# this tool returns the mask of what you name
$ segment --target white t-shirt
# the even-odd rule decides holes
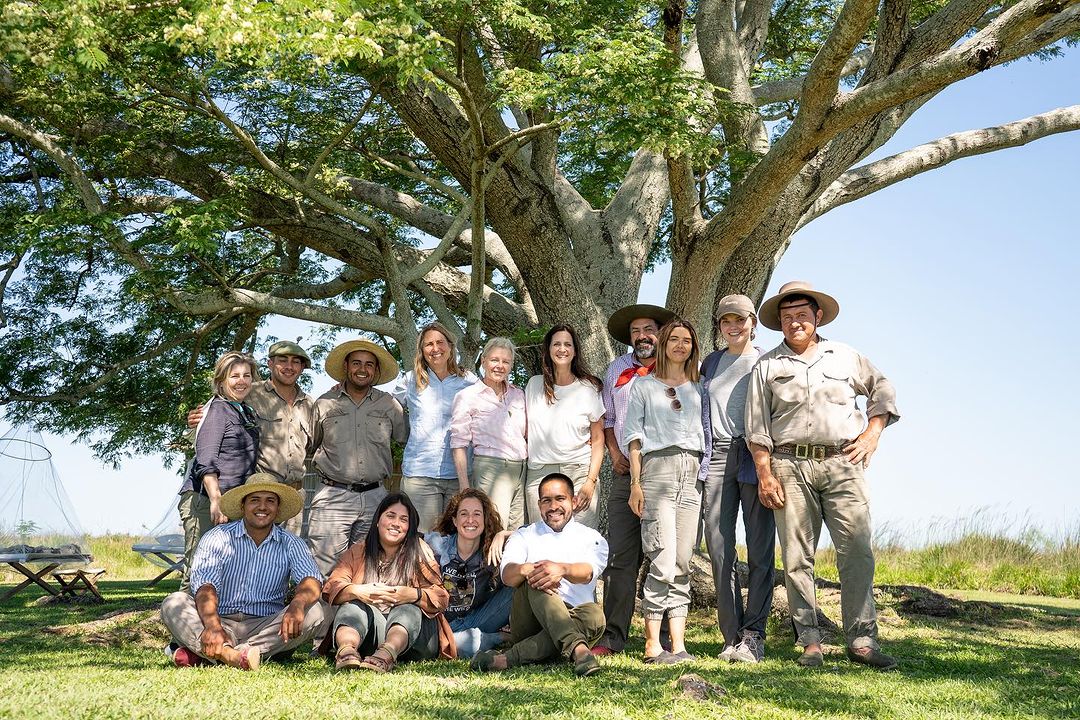
[[[531,377],[525,388],[528,427],[528,460],[530,468],[545,464],[589,464],[591,456],[590,425],[604,416],[605,410],[600,393],[588,380],[579,380],[567,386],[554,385],[555,402],[549,405],[544,389],[543,377],[539,375]]]

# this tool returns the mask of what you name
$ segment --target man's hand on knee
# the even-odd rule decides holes
[[[200,642],[203,655],[210,658],[218,658],[221,654],[224,647],[228,639],[221,626],[213,627],[209,626],[205,627],[200,637]]]
[[[546,592],[550,594],[555,594],[562,580],[568,572],[564,564],[548,560],[543,560],[536,563],[531,573],[526,577],[527,581],[532,588]]]

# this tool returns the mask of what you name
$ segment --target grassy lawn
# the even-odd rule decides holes
[[[708,612],[693,615],[688,645],[702,660],[672,669],[640,664],[640,640],[627,655],[604,660],[605,672],[586,681],[575,678],[567,665],[520,669],[496,676],[471,673],[464,662],[432,662],[399,667],[392,675],[336,674],[322,661],[300,656],[288,664],[269,664],[253,675],[225,668],[175,669],[161,651],[167,635],[154,618],[155,607],[176,581],[147,591],[140,581],[103,581],[104,605],[35,605],[35,593],[22,593],[0,606],[0,718],[295,718],[660,718],[664,720],[726,718],[1080,718],[1080,625],[1074,616],[1047,613],[1035,597],[1012,598],[1029,606],[974,607],[953,620],[903,614],[889,595],[880,599],[882,641],[903,662],[900,672],[881,674],[849,664],[836,647],[818,671],[797,668],[790,629],[771,619],[766,661],[758,666],[726,665],[715,659],[721,647],[714,620]],[[702,702],[684,696],[674,681],[690,671],[723,688],[727,693]],[[836,592],[822,591],[826,612],[837,619]],[[98,620],[117,611],[127,612],[113,620]]]

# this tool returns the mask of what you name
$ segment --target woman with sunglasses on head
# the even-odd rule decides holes
[[[512,341],[504,337],[493,337],[485,345],[481,354],[482,380],[459,392],[453,401],[450,430],[450,443],[458,480],[462,487],[470,486],[484,491],[490,498],[509,529],[514,530],[521,526],[524,519],[524,484],[527,453],[525,396],[522,390],[511,383],[510,376],[514,364],[516,349]],[[471,448],[473,454],[471,468],[471,483],[468,452]]]
[[[631,487],[629,506],[641,519],[642,550],[650,562],[641,604],[645,623],[646,646],[644,659],[646,663],[671,664],[696,659],[686,651],[684,642],[687,612],[690,604],[690,562],[696,541],[701,504],[698,476],[704,444],[698,362],[700,352],[696,334],[691,324],[676,317],[661,328],[657,341],[657,358],[654,373],[638,378],[631,387],[624,430],[630,453]],[[669,622],[671,651],[664,651],[660,641],[660,625],[666,613]]]
[[[452,659],[456,656],[453,636],[443,614],[449,598],[431,548],[419,537],[417,512],[408,496],[402,493],[386,495],[376,510],[375,518],[364,541],[353,545],[342,554],[323,587],[323,598],[338,608],[331,631],[324,640],[321,651],[335,650],[336,670],[368,670],[381,673],[391,670],[398,661],[432,659],[438,657]]]
[[[417,339],[413,370],[402,376],[394,390],[394,394],[405,409],[408,417],[410,433],[403,455],[401,489],[413,499],[419,514],[419,531],[425,532],[433,528],[453,495],[469,485],[460,485],[450,448],[450,424],[453,401],[459,392],[477,381],[476,376],[464,370],[458,363],[455,337],[442,323],[434,322],[421,329]]]
[[[219,506],[222,493],[244,483],[247,477],[254,473],[259,443],[259,432],[254,411],[244,402],[259,375],[254,358],[244,353],[232,351],[224,354],[216,361],[211,382],[213,397],[204,407],[202,418],[195,430],[195,456],[189,465],[180,493],[178,508],[185,535],[185,569],[189,567],[199,540],[210,527],[229,521]],[[188,577],[186,569],[181,589],[187,589]]]
[[[575,489],[574,519],[594,530],[598,524],[596,485],[604,455],[604,405],[601,397],[602,381],[588,372],[578,353],[579,344],[577,334],[569,324],[557,324],[546,333],[541,346],[541,375],[533,376],[526,385],[525,392],[528,421],[528,460],[525,492],[528,523],[539,521],[538,491],[541,480],[551,473],[562,473],[571,478]]]
[[[513,590],[502,583],[499,573],[499,562],[504,544],[510,533],[503,530],[498,512],[486,494],[474,488],[467,488],[453,497],[432,531],[424,539],[433,550],[442,573],[443,585],[451,597],[445,615],[453,632],[458,657],[464,659],[496,646],[503,640],[502,628],[508,624]]]

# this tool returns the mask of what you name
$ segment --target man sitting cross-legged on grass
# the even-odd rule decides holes
[[[602,635],[605,625],[604,611],[595,601],[595,583],[607,564],[608,548],[606,540],[596,531],[573,520],[574,488],[571,479],[562,473],[551,473],[542,480],[538,490],[541,520],[517,530],[507,542],[501,562],[501,576],[505,584],[515,588],[510,617],[511,648],[502,654],[490,650],[479,653],[471,663],[473,668],[488,671],[498,671],[521,665],[544,662],[560,655],[574,662],[574,672],[580,676],[591,675],[601,668],[590,650]]]
[[[303,506],[298,491],[265,473],[255,473],[246,482],[222,495],[221,510],[234,521],[212,528],[201,539],[192,561],[190,591],[173,593],[162,604],[161,617],[179,647],[173,653],[174,664],[181,667],[219,663],[246,670],[257,670],[261,658],[288,651],[318,636],[326,618],[325,604],[320,601],[321,575],[303,541],[274,524],[295,516]],[[290,579],[296,585],[292,602],[284,604]]]

